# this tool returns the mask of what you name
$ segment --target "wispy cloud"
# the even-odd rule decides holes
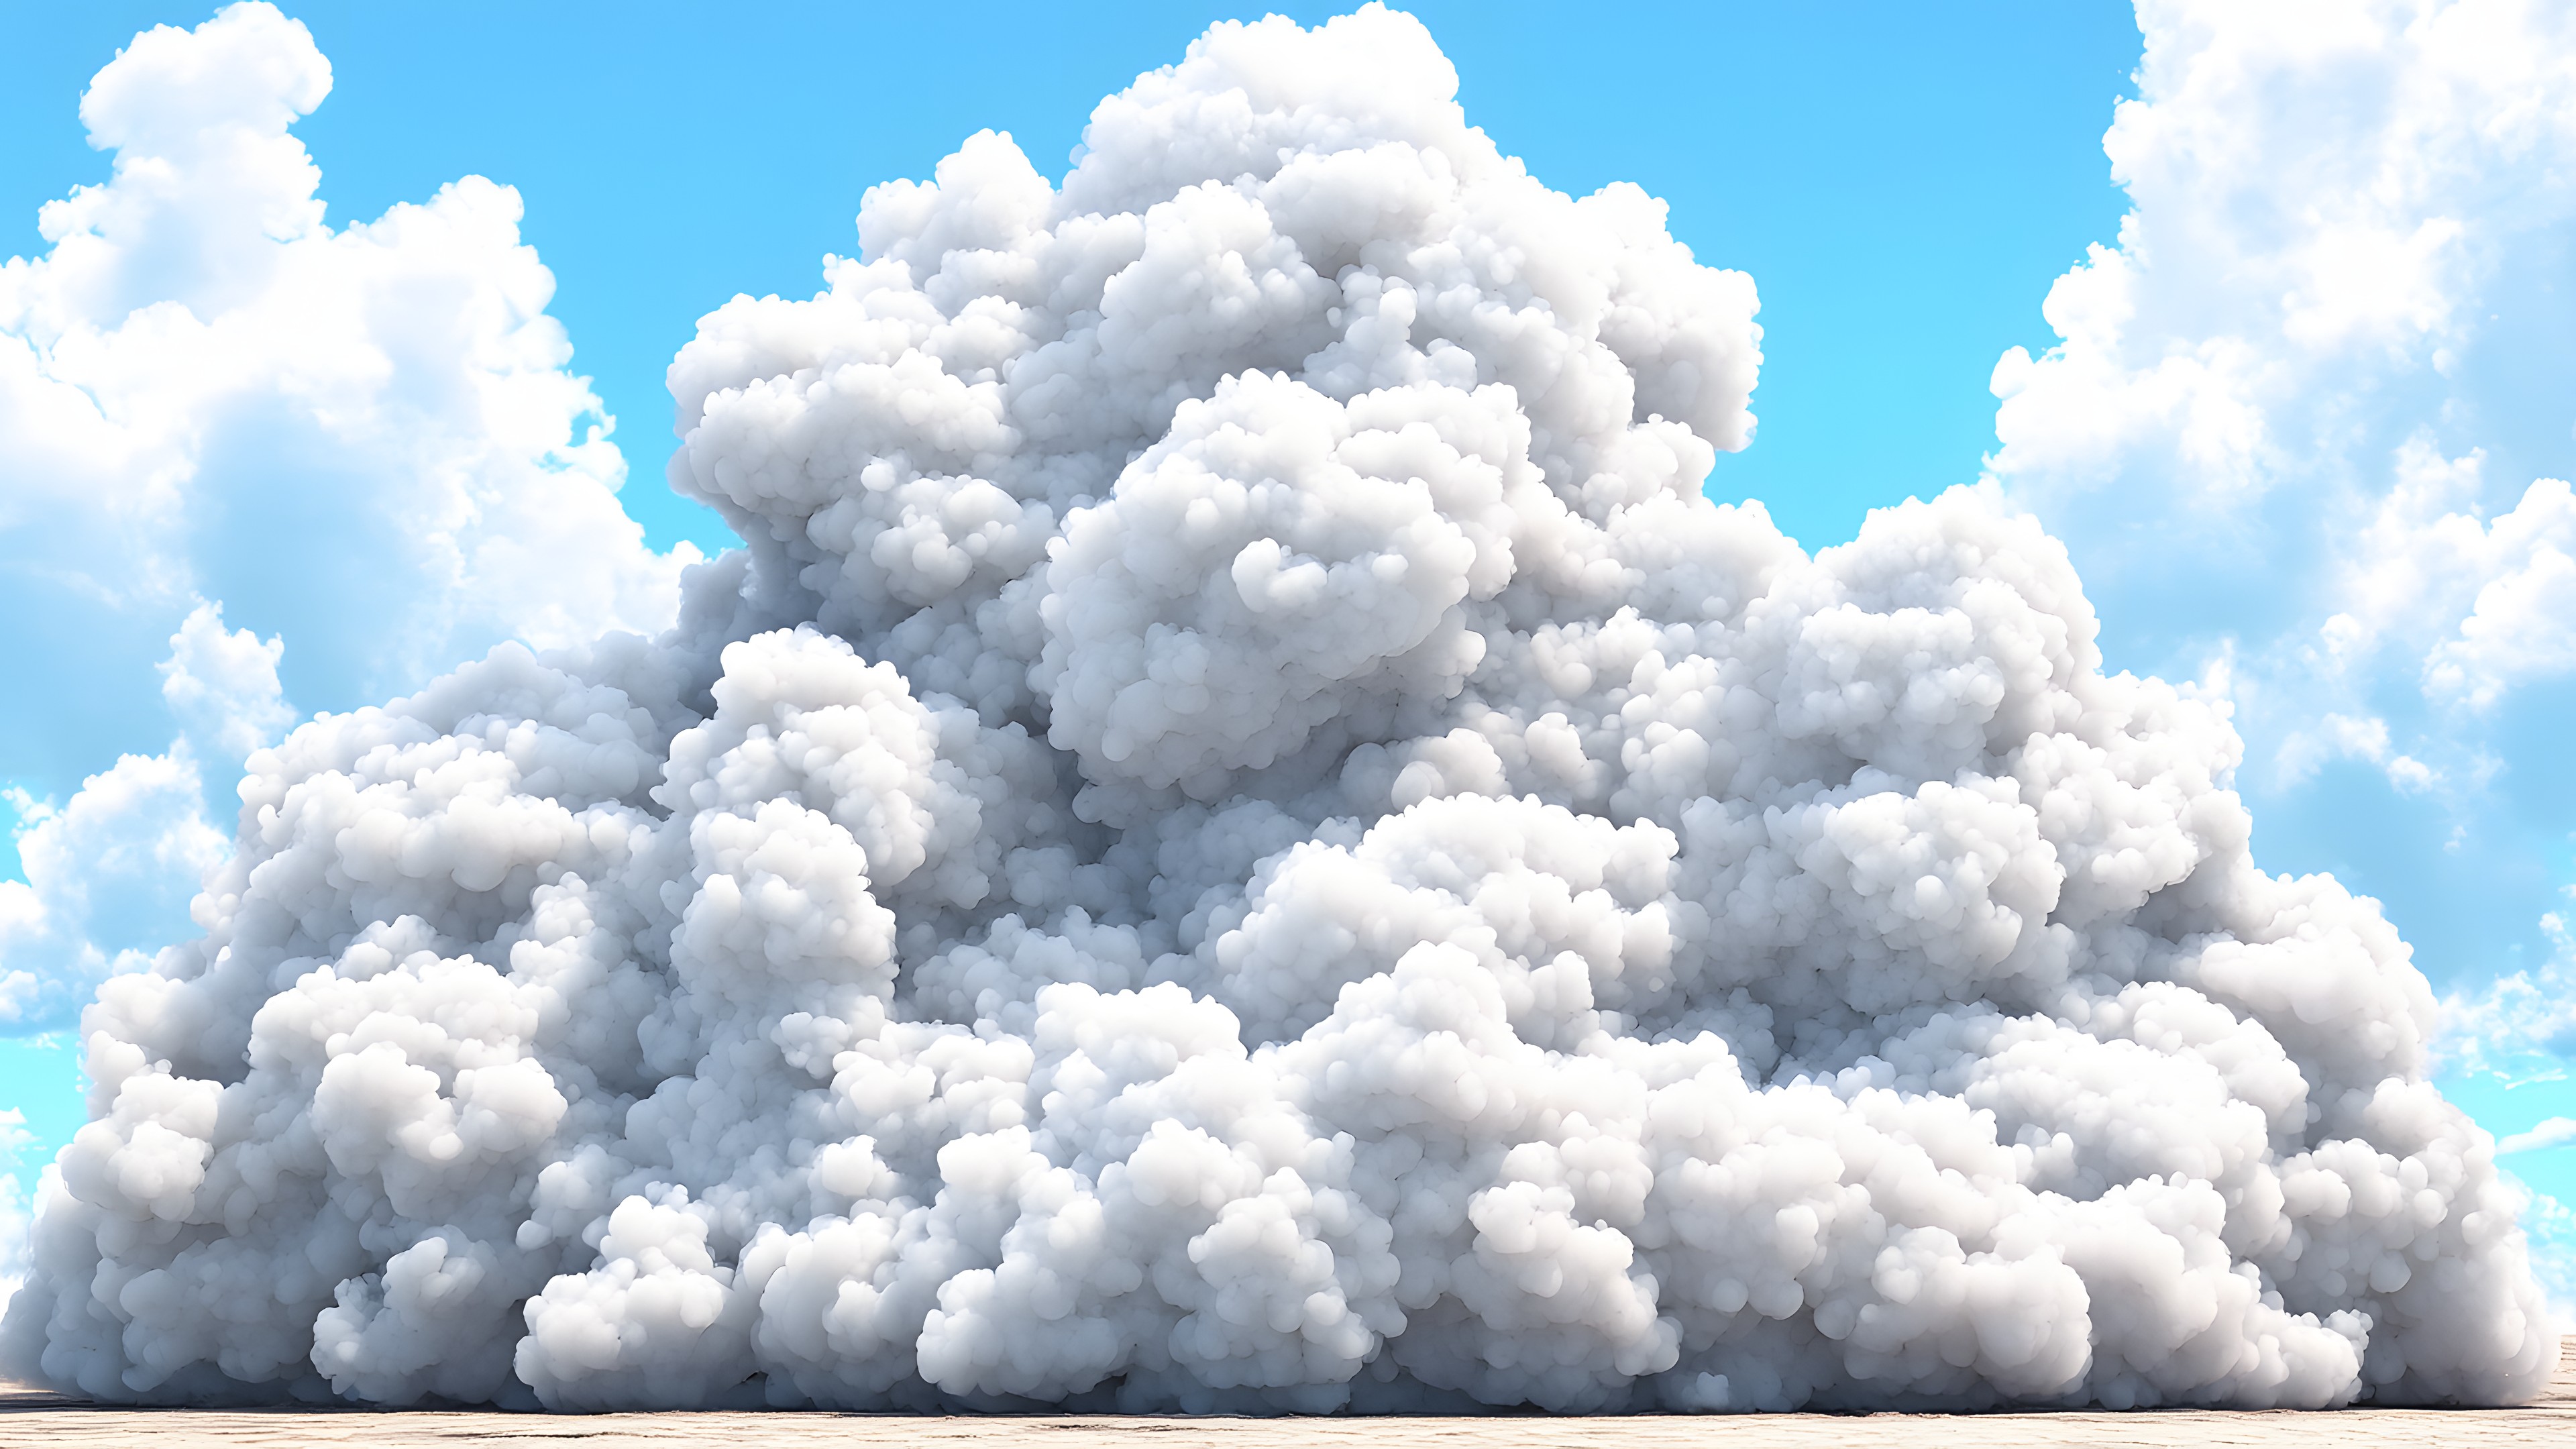
[[[2559,1116],[2547,1119],[2528,1130],[2508,1136],[2497,1143],[2496,1150],[2500,1156],[2538,1150],[2576,1143],[2576,1118]]]

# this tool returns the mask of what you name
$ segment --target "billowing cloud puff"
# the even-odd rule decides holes
[[[161,667],[163,701],[182,726],[171,748],[160,756],[126,755],[90,779],[60,808],[15,788],[6,797],[20,820],[15,839],[23,881],[0,880],[0,1024],[23,1030],[73,1018],[105,974],[143,969],[160,946],[188,929],[198,882],[227,856],[227,839],[206,817],[207,765],[226,780],[234,773],[221,762],[239,759],[290,721],[275,677],[282,641],[260,641],[248,630],[226,631],[218,607],[201,603],[184,620]]]
[[[2434,998],[2378,910],[2332,883],[2257,870],[2224,714],[2156,681],[2102,673],[2094,617],[2062,548],[1969,492],[1876,514],[1855,542],[1811,557],[1700,482],[1747,435],[1757,347],[1750,282],[1696,265],[1635,188],[1556,195],[1463,122],[1450,66],[1411,20],[1373,8],[1318,28],[1225,24],[1100,108],[1061,186],[993,134],[863,205],[861,250],[812,301],[739,300],[706,319],[669,374],[687,432],[674,480],[724,510],[750,547],[693,577],[675,630],[535,653],[510,645],[388,706],[315,720],[252,759],[237,852],[201,898],[206,934],[107,984],[85,1020],[95,1108],[38,1208],[33,1268],[5,1321],[9,1361],[64,1388],[120,1400],[322,1397],[589,1407],[710,1403],[1307,1410],[2502,1401],[2530,1393],[2554,1356],[2488,1142],[2422,1078]]]

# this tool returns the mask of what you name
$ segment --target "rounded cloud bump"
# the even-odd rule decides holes
[[[1877,514],[1854,543],[1807,557],[1761,511],[1700,496],[1716,452],[1744,444],[1759,348],[1750,281],[1696,265],[1640,190],[1553,194],[1463,121],[1449,64],[1412,20],[1374,8],[1324,26],[1224,25],[1099,109],[1061,187],[993,134],[864,204],[861,249],[812,301],[738,300],[709,317],[670,370],[686,440],[673,481],[724,510],[750,547],[693,572],[675,631],[538,655],[509,646],[402,701],[312,722],[251,762],[237,852],[197,905],[207,934],[108,984],[85,1020],[96,1117],[63,1156],[5,1332],[19,1369],[100,1398],[441,1400],[586,1408],[720,1403],[1313,1411],[1532,1404],[1554,1410],[2511,1400],[2537,1389],[2553,1351],[2488,1142],[2422,1078],[2433,998],[2373,903],[2255,868],[2224,712],[2156,681],[2102,674],[2090,607],[2057,544],[1970,491]]]

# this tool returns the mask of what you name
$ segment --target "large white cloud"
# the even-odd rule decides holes
[[[2504,1401],[2533,1391],[2555,1356],[2490,1144],[2423,1079],[2435,998],[2371,903],[2255,867],[2224,714],[2184,691],[2101,667],[2095,616],[2060,545],[1969,491],[1875,515],[1853,544],[1812,557],[1700,484],[1748,432],[1758,339],[1750,281],[1697,264],[1636,188],[1557,195],[1465,124],[1450,64],[1411,20],[1373,8],[1318,28],[1225,24],[1094,112],[1081,162],[1056,186],[994,134],[862,204],[860,249],[812,300],[740,299],[708,317],[670,371],[687,437],[674,478],[723,509],[751,546],[693,577],[676,630],[538,653],[511,644],[394,704],[313,721],[253,759],[237,853],[209,883],[204,934],[107,983],[85,1019],[95,1109],[39,1205],[32,1272],[4,1327],[11,1364],[108,1399],[311,1396],[589,1406],[722,1402],[1255,1409]]]
[[[0,613],[18,622],[0,736],[0,775],[49,809],[22,844],[31,888],[72,836],[122,821],[123,874],[139,889],[184,903],[207,859],[204,813],[230,834],[230,787],[242,757],[287,722],[278,702],[206,732],[221,692],[162,698],[141,659],[205,601],[286,647],[283,669],[302,708],[344,708],[417,683],[506,637],[551,644],[670,624],[688,552],[653,554],[614,496],[624,470],[558,324],[544,313],[553,280],[519,238],[517,194],[476,177],[357,225],[327,226],[317,170],[288,128],[328,93],[331,72],[303,27],[264,3],[243,3],[192,30],[146,32],[96,76],[81,105],[93,144],[114,154],[113,176],[42,209],[47,254],[0,264]],[[116,943],[67,935],[61,902],[33,948],[25,887],[10,887],[0,973],[50,999],[86,992],[86,977],[54,967],[116,952]],[[0,1021],[31,1024],[27,996],[16,984],[0,993]],[[149,933],[170,923],[158,908],[134,920]],[[133,854],[147,843],[164,875]]]

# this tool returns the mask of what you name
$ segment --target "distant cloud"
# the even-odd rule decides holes
[[[100,973],[133,964],[116,944],[166,941],[230,829],[231,787],[245,754],[292,723],[279,670],[305,708],[341,709],[411,686],[507,637],[549,646],[671,623],[690,546],[657,555],[616,500],[625,467],[548,304],[554,281],[520,237],[517,193],[472,176],[367,223],[326,225],[318,169],[288,128],[330,91],[331,71],[304,27],[265,3],[241,3],[194,30],[150,30],[97,74],[81,105],[93,144],[115,154],[112,178],[45,205],[38,219],[49,253],[0,263],[0,615],[21,623],[0,729],[0,777],[18,790],[26,881],[0,885],[0,1031],[56,1023]],[[128,723],[167,710],[175,742],[159,754],[113,755],[151,742]],[[139,665],[177,628],[160,680]]]
[[[2523,685],[2576,672],[2576,513],[2565,482],[2535,473],[2567,458],[2566,401],[2530,398],[2531,378],[2576,370],[2576,290],[2562,284],[2576,227],[2576,11],[2515,0],[2407,0],[2250,13],[2224,0],[2140,0],[2145,49],[2137,99],[2122,103],[2104,144],[2132,206],[2115,246],[2099,246],[2055,284],[2044,310],[2060,341],[2038,358],[2015,348],[1995,368],[1999,439],[1990,474],[2068,539],[2106,611],[2148,637],[2142,666],[2194,667],[2222,634],[2236,638],[2240,712],[2253,759],[2273,758],[2279,787],[2297,787],[2328,757],[2366,759],[2400,792],[2476,787],[2485,732],[2476,714]],[[2371,705],[2391,692],[2414,699],[2401,713]]]
[[[283,651],[283,639],[258,640],[249,630],[225,631],[220,606],[201,602],[192,610],[170,641],[172,653],[159,667],[162,697],[185,734],[215,759],[237,760],[276,738],[295,720],[296,712],[286,704],[276,670]]]
[[[217,607],[200,603],[170,640],[172,653],[162,666],[164,696],[184,726],[164,754],[123,756],[58,808],[17,789],[9,799],[20,819],[16,841],[24,882],[0,880],[0,1029],[35,1029],[67,1022],[106,974],[144,967],[161,945],[190,933],[189,903],[204,872],[229,854],[231,820],[209,817],[204,760],[237,761],[281,733],[294,716],[281,697],[274,669],[281,642],[258,640],[247,630],[226,633]],[[228,782],[238,767],[217,766]]]
[[[2564,916],[2553,912],[2543,918],[2542,926],[2557,948],[2551,958],[2536,969],[2513,972],[2471,989],[2457,990],[2442,1003],[2442,1028],[2433,1048],[2445,1071],[2490,1073],[2513,1080],[2530,1080],[2557,1075],[2576,1065],[2576,938]]]
[[[1318,27],[1225,22],[1097,108],[1060,189],[996,132],[861,202],[860,247],[810,300],[738,298],[707,318],[669,371],[686,437],[673,476],[760,545],[691,577],[684,628],[541,658],[507,648],[385,708],[318,718],[254,758],[239,849],[204,895],[207,934],[104,986],[84,1023],[97,1093],[116,1107],[67,1149],[0,1358],[90,1395],[661,1407],[741,1400],[847,1407],[1452,1410],[1468,1399],[1557,1410],[2518,1400],[2557,1357],[2485,1136],[2421,1076],[2435,997],[2372,902],[2257,868],[2222,707],[2100,663],[2097,618],[2060,544],[1971,488],[1876,514],[1850,544],[1811,555],[1701,482],[1748,435],[1760,344],[1751,279],[1699,264],[1638,186],[1555,192],[1466,120],[1455,71],[1418,22],[1373,6]],[[256,638],[188,652],[238,662],[257,701]]]

